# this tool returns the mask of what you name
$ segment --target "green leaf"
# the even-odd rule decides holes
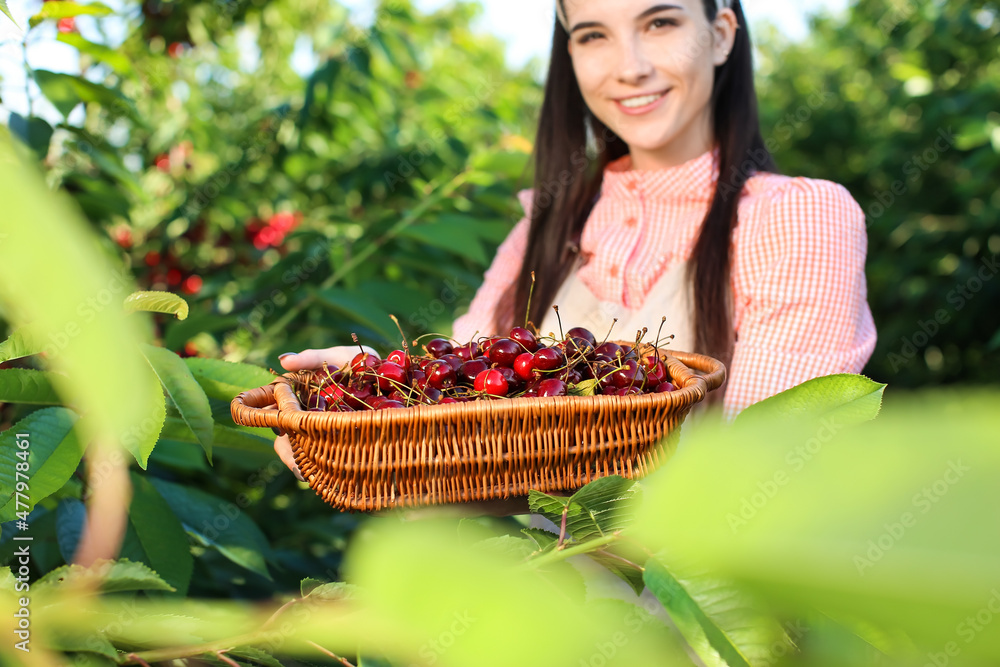
[[[0,9],[15,25],[17,27],[16,21],[14,19],[9,10],[6,0],[0,0]]]
[[[567,531],[578,541],[600,537],[624,529],[632,522],[639,497],[640,487],[637,482],[617,476],[609,476],[595,480],[578,491],[569,499],[569,511],[567,519]]]
[[[247,390],[267,385],[274,380],[274,376],[265,369],[257,366],[201,357],[190,357],[183,360],[208,397],[227,401],[231,401],[236,395]]]
[[[166,417],[166,401],[161,382],[155,373],[147,364],[143,368],[146,374],[145,381],[152,389],[149,393],[150,403],[142,409],[146,417],[136,430],[131,431],[123,438],[122,443],[133,455],[141,468],[145,470],[150,456],[156,445]]]
[[[606,548],[586,554],[591,558],[627,583],[637,595],[641,594],[645,588],[643,567],[625,562],[610,549]]]
[[[0,344],[0,363],[37,354],[45,349],[46,344],[40,331],[35,326],[28,325],[19,328],[12,332],[10,336]]]
[[[172,293],[155,291],[138,291],[131,294],[124,300],[124,309],[128,312],[143,311],[156,312],[175,315],[179,321],[187,318],[189,313],[189,306],[184,299]]]
[[[848,374],[837,374],[813,379],[750,406],[739,415],[737,423],[751,419],[774,418],[835,418],[846,423],[858,423],[875,419],[880,411],[885,384],[877,383],[863,376]]]
[[[142,560],[154,570],[182,596],[186,594],[193,570],[193,559],[188,540],[183,527],[167,503],[146,477],[131,473],[133,493],[128,519],[135,532],[144,555]]]
[[[543,553],[554,547],[558,542],[558,535],[542,529],[536,528],[526,528],[520,531],[534,541],[538,548],[536,554]]]
[[[644,582],[664,605],[678,629],[704,663],[710,667],[753,667],[773,664],[777,656],[772,649],[782,646],[785,637],[777,622],[752,609],[738,589],[703,574],[680,576],[654,557],[645,563]]]
[[[541,514],[558,525],[559,525],[563,512],[569,503],[569,497],[563,497],[553,496],[534,490],[529,490],[529,508],[532,513]]]
[[[27,118],[11,111],[8,123],[10,130],[14,134],[33,150],[40,159],[44,159],[48,153],[53,130],[50,124],[42,118],[34,117]]]
[[[569,395],[574,396],[591,396],[595,395],[596,390],[599,380],[597,379],[591,379],[582,381],[574,385],[570,385],[568,388]]]
[[[131,100],[116,91],[78,76],[45,70],[34,70],[33,74],[36,82],[46,97],[63,116],[67,116],[80,103],[98,103],[112,115],[128,117],[135,122],[142,123]]]
[[[309,588],[308,592],[303,593],[304,596],[333,601],[338,600],[351,599],[357,597],[357,587],[353,585],[342,582],[328,582]],[[305,589],[305,580],[303,583],[303,592]]]
[[[89,568],[74,564],[62,566],[47,573],[31,586],[33,591],[49,588],[56,588],[69,582],[98,578],[102,581],[101,590],[107,593],[128,591],[151,590],[170,591],[174,590],[158,574],[143,563],[133,562],[126,559],[121,559],[116,561],[100,560]]]
[[[372,303],[370,299],[360,292],[336,288],[314,291],[320,302],[346,318],[359,323],[379,335],[386,341],[395,341],[398,337],[398,333],[388,315]]]
[[[235,658],[244,658],[248,660],[253,664],[259,664],[268,667],[283,667],[282,663],[276,659],[270,654],[259,649],[247,646],[233,649],[226,651],[228,655]]]
[[[488,265],[490,261],[486,254],[482,244],[476,235],[474,221],[470,218],[468,222],[441,220],[434,222],[410,225],[399,232],[400,238],[408,238],[429,246],[445,250],[460,257],[468,258],[481,265]]]
[[[73,17],[81,15],[105,16],[113,13],[111,9],[102,3],[96,2],[85,4],[80,4],[66,0],[54,0],[43,4],[41,10],[29,19],[29,26],[33,28],[46,19],[59,19]]]
[[[67,408],[53,407],[35,411],[0,434],[0,488],[9,489],[0,495],[0,523],[14,519],[18,499],[27,504],[30,511],[36,504],[61,488],[70,478],[79,465],[84,450],[74,427],[78,420],[77,414]],[[27,497],[16,498],[16,482],[26,480],[16,477],[16,465],[24,462],[16,453],[28,451],[26,474],[30,475],[29,485],[30,491],[22,495]],[[18,442],[25,442],[16,434],[27,434],[28,446],[23,450],[18,446]]]
[[[56,533],[59,550],[65,562],[69,563],[73,561],[85,523],[86,515],[86,508],[83,502],[76,498],[65,498],[60,501],[56,511]]]
[[[0,403],[20,403],[44,405],[60,405],[62,401],[52,385],[52,379],[58,374],[30,369],[13,368],[0,370]]]
[[[229,449],[238,451],[259,452],[273,450],[273,440],[250,433],[240,428],[228,427],[214,422],[213,427],[213,448],[218,449]],[[200,444],[198,439],[186,422],[179,418],[173,417],[167,417],[160,435],[162,439],[185,443]]]
[[[77,33],[61,33],[57,34],[57,40],[76,48],[80,52],[88,55],[98,61],[106,64],[119,74],[125,76],[131,75],[133,71],[131,61],[122,53],[106,46],[89,41]],[[51,2],[43,6],[43,8],[52,4]]]
[[[258,526],[233,503],[192,488],[154,478],[150,480],[189,532],[199,538],[203,543],[216,549],[224,556],[233,562],[271,580],[264,555],[270,551],[266,538]]]
[[[212,461],[213,427],[214,423],[208,398],[184,362],[174,352],[144,343],[141,347],[144,355],[185,422],[190,428],[205,451],[209,461]]]

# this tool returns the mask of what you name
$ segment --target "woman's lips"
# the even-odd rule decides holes
[[[616,99],[616,105],[621,112],[630,115],[641,115],[650,112],[662,104],[669,94],[669,89],[658,94],[659,96],[648,103],[638,107],[630,107],[626,106],[620,101]],[[651,98],[654,95],[644,96]],[[638,98],[632,97],[633,100]]]

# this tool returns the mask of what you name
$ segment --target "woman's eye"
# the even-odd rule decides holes
[[[579,44],[584,44],[594,39],[602,37],[601,33],[596,32],[592,32],[584,35],[579,39]]]
[[[664,18],[656,18],[651,21],[650,26],[654,28],[658,28],[668,26],[676,26],[678,22],[674,19]]]

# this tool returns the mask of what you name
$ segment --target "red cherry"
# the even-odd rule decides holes
[[[203,285],[203,281],[201,277],[195,274],[193,274],[184,280],[182,287],[182,289],[185,293],[193,295],[199,293]]]
[[[567,339],[578,338],[583,339],[591,347],[596,347],[596,338],[589,330],[581,327],[574,327],[567,332],[566,335]]]
[[[442,399],[441,398],[440,404],[447,404],[457,403],[461,402],[457,399],[453,397],[446,397]]]
[[[673,383],[669,382],[662,382],[655,387],[655,393],[661,393],[677,391],[677,387]]]
[[[358,353],[352,360],[350,365],[353,372],[358,373],[374,368],[379,365],[381,361],[377,354],[365,353]]]
[[[160,263],[161,260],[159,252],[155,251],[148,251],[145,256],[144,261],[146,265],[151,267],[156,266]]]
[[[446,389],[454,386],[457,379],[455,371],[447,361],[437,360],[428,366],[426,370],[427,376],[427,384],[432,387],[439,389]]]
[[[154,163],[157,169],[163,172],[170,172],[170,159],[168,153],[161,153],[154,159]]]
[[[533,365],[535,369],[543,371],[552,371],[560,368],[566,365],[566,358],[564,353],[559,348],[553,348],[543,347],[534,353],[533,360]]]
[[[460,357],[464,361],[469,361],[477,357],[479,353],[479,345],[474,342],[469,342],[471,343],[454,348],[454,353]]]
[[[520,378],[516,374],[512,368],[506,367],[499,367],[495,369],[498,370],[507,382],[508,390],[516,392],[520,385],[523,384]]]
[[[394,409],[401,408],[405,408],[404,404],[398,401],[394,400],[385,399],[381,404],[381,405],[376,407],[377,410]]]
[[[623,387],[618,390],[617,395],[621,396],[638,395],[642,395],[642,390],[637,386],[631,386],[629,387]]]
[[[464,362],[458,371],[458,376],[460,380],[467,384],[473,384],[480,373],[488,369],[487,363],[480,359],[475,359]]]
[[[491,346],[503,338],[498,336],[494,336],[486,339],[480,344],[480,352],[482,356],[488,357]]]
[[[168,285],[174,286],[180,284],[182,280],[182,274],[178,269],[172,268],[167,271],[166,278]]]
[[[664,382],[668,381],[669,377],[666,367],[663,361],[656,356],[652,354],[647,356],[643,360],[642,366],[647,374],[647,380],[649,384],[654,386]]]
[[[495,396],[506,396],[508,389],[508,385],[507,381],[501,373],[495,369],[490,369],[482,372],[476,379],[475,384],[476,391]]]
[[[184,44],[180,42],[172,42],[167,48],[167,52],[170,58],[177,58],[184,52],[185,48]]]
[[[57,27],[58,32],[63,34],[76,32],[77,30],[75,24],[75,17],[67,17],[58,20]]]
[[[516,358],[513,366],[514,370],[520,378],[526,381],[531,379],[534,374],[534,370],[533,355],[529,352],[524,352]]]
[[[637,386],[641,388],[645,382],[646,376],[645,372],[634,359],[627,359],[623,363],[612,375],[612,382],[616,387],[621,388]]]
[[[618,344],[611,342],[606,342],[595,348],[595,355],[603,355],[607,356],[609,361],[614,361],[618,354],[622,352],[622,348]]]
[[[396,364],[405,370],[409,372],[411,364],[410,359],[404,351],[400,350],[396,350],[387,355],[387,360]]]
[[[452,354],[454,350],[452,344],[447,340],[440,338],[435,338],[424,345],[427,352],[432,356],[438,359],[447,354]]]
[[[399,365],[390,361],[385,361],[379,365],[375,371],[378,377],[378,384],[381,391],[386,392],[406,383],[406,371]]]
[[[509,368],[512,367],[515,360],[522,351],[521,345],[512,340],[504,338],[496,341],[490,347],[489,354],[489,358],[492,363]]]
[[[566,383],[561,380],[553,378],[549,378],[541,381],[538,385],[536,394],[540,397],[566,396],[568,391]]]
[[[443,393],[438,389],[432,386],[426,386],[421,388],[417,398],[421,402],[429,404],[435,404],[442,401]]]
[[[446,361],[455,371],[459,370],[464,362],[458,355],[454,354],[446,354],[439,358],[442,361]]]
[[[537,350],[538,346],[537,340],[534,334],[525,328],[519,327],[514,327],[509,334],[510,339],[520,344],[524,351],[533,352]]]
[[[283,233],[287,233],[292,230],[297,226],[299,221],[296,215],[290,212],[280,212],[271,216],[268,221],[268,225]]]

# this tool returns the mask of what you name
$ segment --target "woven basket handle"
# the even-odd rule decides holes
[[[710,391],[717,389],[724,383],[727,374],[725,366],[720,362],[713,358],[698,354],[686,352],[672,352],[669,353],[690,368],[699,372],[699,378],[703,380],[707,386],[707,390]]]
[[[247,426],[280,428],[279,415],[287,415],[297,411],[301,411],[301,407],[290,386],[287,378],[278,378],[268,385],[243,392],[235,397],[231,403],[231,413],[235,423]]]

